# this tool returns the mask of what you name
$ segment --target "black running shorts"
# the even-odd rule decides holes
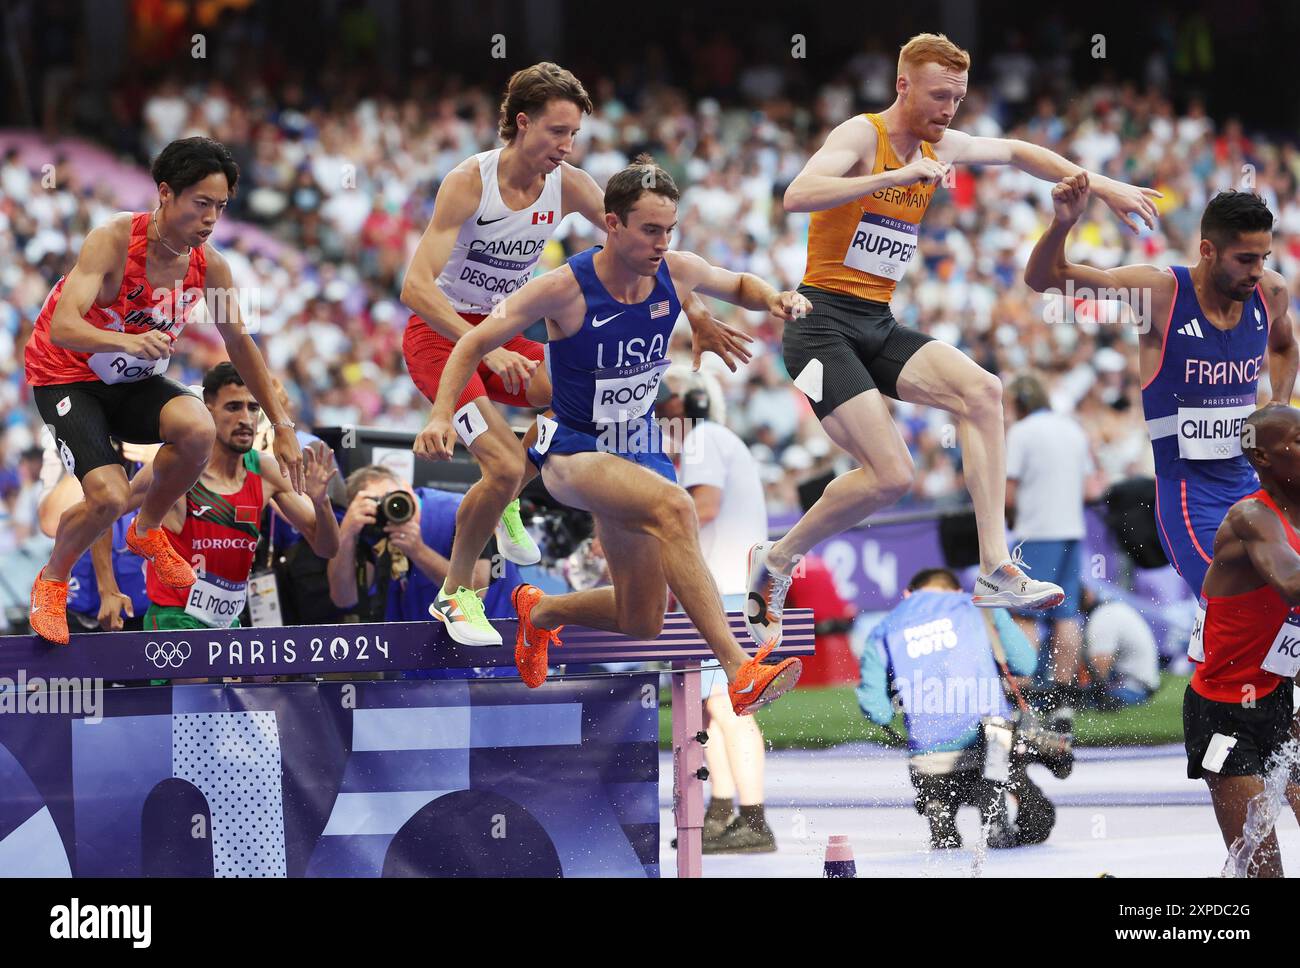
[[[1211,771],[1223,776],[1264,775],[1270,755],[1287,740],[1293,713],[1293,689],[1291,680],[1284,680],[1271,692],[1250,706],[1237,702],[1220,702],[1204,698],[1189,685],[1184,694],[1183,719],[1189,778],[1201,778]],[[1206,770],[1203,761],[1216,733],[1235,738],[1236,742],[1217,771]]]
[[[91,381],[33,387],[34,400],[42,418],[55,436],[60,457],[68,471],[82,481],[88,472],[102,466],[122,463],[110,439],[143,444],[160,442],[160,415],[164,406],[177,396],[193,395],[188,388],[164,376],[153,376],[141,381],[109,385],[98,381]]]
[[[899,324],[893,316],[888,303],[867,300],[802,284],[797,290],[813,304],[808,316],[784,325],[783,356],[788,374],[802,385],[819,419],[824,419],[843,403],[868,390],[877,389],[885,395],[898,400],[897,379],[904,366],[932,337]],[[798,379],[815,360],[821,365],[821,400],[808,392],[808,384],[818,382],[811,372],[804,380]]]

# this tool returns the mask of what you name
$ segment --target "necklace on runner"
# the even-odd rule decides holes
[[[175,256],[186,256],[190,254],[192,247],[188,245],[183,253],[171,247],[165,240],[162,235],[157,219],[157,209],[155,209],[151,216],[152,223],[158,235],[158,241],[170,252]]]

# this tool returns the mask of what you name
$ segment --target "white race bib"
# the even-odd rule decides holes
[[[468,448],[480,435],[488,430],[488,425],[475,400],[472,400],[455,412],[452,423],[463,444]]]
[[[1177,433],[1180,457],[1189,460],[1221,460],[1240,456],[1242,452],[1240,437],[1245,421],[1256,409],[1253,402],[1220,407],[1179,407],[1177,415]]]
[[[137,358],[121,352],[103,352],[91,355],[87,361],[88,365],[104,384],[112,384],[140,381],[166,372],[171,357],[151,361]]]
[[[1300,673],[1300,617],[1293,613],[1289,613],[1276,636],[1265,659],[1260,665],[1261,669],[1289,679]]]
[[[626,367],[613,367],[598,371],[594,375],[595,384],[592,413],[592,423],[621,423],[644,416],[655,402],[660,381],[670,362],[666,358]]]
[[[243,611],[246,597],[246,583],[230,581],[214,575],[203,575],[191,586],[184,611],[189,615],[213,628],[229,628]]]
[[[851,240],[844,259],[845,266],[896,281],[902,278],[912,263],[917,249],[918,229],[917,225],[894,218],[867,212],[863,214]]]
[[[1206,615],[1204,604],[1197,603],[1191,635],[1189,641],[1187,653],[1190,660],[1198,663],[1204,661],[1204,630]]]

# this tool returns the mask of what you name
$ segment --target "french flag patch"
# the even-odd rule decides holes
[[[669,313],[670,305],[669,299],[652,304],[649,311],[650,319],[654,319],[665,316]]]
[[[532,224],[554,224],[554,211],[539,212],[532,213]]]

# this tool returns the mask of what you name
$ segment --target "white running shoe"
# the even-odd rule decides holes
[[[781,640],[784,602],[792,580],[792,576],[784,576],[769,569],[766,564],[766,556],[774,542],[761,542],[752,546],[748,555],[747,599],[745,609],[745,625],[756,645],[762,647],[768,644],[779,645]]]
[[[517,565],[524,566],[536,564],[541,560],[540,550],[524,526],[520,514],[520,501],[516,498],[507,506],[495,528],[498,549],[506,559]]]
[[[500,634],[485,617],[483,605],[476,591],[462,586],[449,597],[440,589],[434,603],[429,606],[429,612],[432,617],[443,622],[451,638],[461,645],[481,647],[500,646],[504,643]]]
[[[1047,609],[1061,604],[1065,598],[1064,590],[1056,584],[1029,578],[1025,571],[1029,566],[1022,561],[1021,546],[1017,545],[1010,558],[1004,561],[989,575],[981,575],[976,579],[973,604],[979,607],[1004,607],[1038,609]]]

